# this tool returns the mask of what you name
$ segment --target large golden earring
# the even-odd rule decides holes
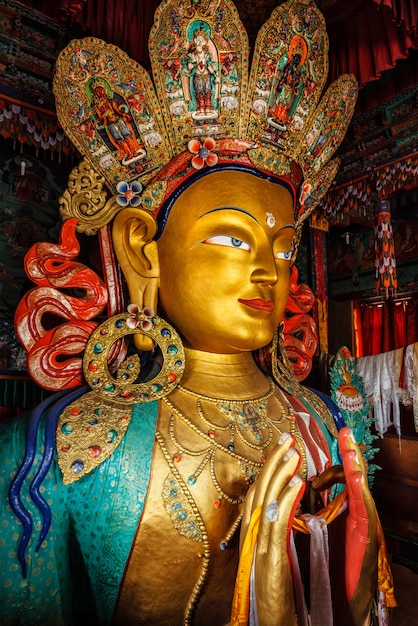
[[[137,305],[130,304],[127,312],[110,318],[95,329],[87,344],[83,360],[84,376],[91,389],[102,397],[118,403],[131,404],[155,400],[169,394],[180,381],[184,370],[185,360],[183,344],[176,330],[163,319],[155,315],[152,307],[145,307],[141,310]],[[128,356],[113,374],[108,370],[109,354],[114,343],[125,336],[141,334],[150,338],[159,347],[161,354],[152,360],[153,367],[148,367],[148,375],[141,371],[140,359],[137,352]],[[163,362],[159,370],[161,358]]]

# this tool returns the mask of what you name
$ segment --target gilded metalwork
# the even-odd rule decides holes
[[[153,27],[150,34],[150,55],[155,85],[172,145],[173,155],[186,149],[188,140],[194,137],[221,136],[242,137],[242,111],[248,79],[248,63],[249,49],[247,35],[233,3],[228,0],[215,4],[210,0],[188,4],[187,9],[183,0],[173,0],[161,4],[156,13]]]
[[[200,521],[197,517],[186,496],[182,485],[173,474],[169,474],[164,482],[163,487],[162,496],[165,509],[173,524],[177,531],[183,536],[194,541],[203,542],[202,534],[200,528]]]
[[[60,415],[56,432],[56,443],[58,455],[58,461],[63,477],[63,484],[69,484],[79,479],[99,465],[110,456],[123,439],[131,418],[131,406],[124,407],[110,401],[102,402],[97,393],[91,392],[83,395],[81,399],[67,406]]]
[[[281,346],[282,342],[279,339],[278,333],[276,331],[272,345],[272,367],[274,379],[283,390],[297,397],[306,399],[310,407],[318,416],[320,421],[324,423],[331,435],[337,438],[338,432],[332,416],[327,407],[317,395],[306,387],[301,385],[295,377],[285,351]]]
[[[169,454],[161,434],[157,431],[156,439],[173,474],[178,483],[184,485],[183,490],[183,494],[192,510],[193,514],[199,525],[204,552],[201,560],[202,564],[198,579],[188,600],[183,622],[184,626],[188,626],[192,623],[192,619],[194,611],[205,584],[207,578],[211,553],[209,538],[204,522],[197,506],[191,495],[188,491],[180,474]]]
[[[99,229],[109,223],[122,207],[118,205],[113,197],[108,200],[108,193],[105,187],[105,179],[91,164],[88,160],[84,159],[71,171],[66,189],[59,200],[61,217],[64,221],[75,216],[78,220],[77,231],[90,235],[96,234]]]
[[[83,368],[85,379],[89,385],[99,397],[116,402],[123,405],[130,405],[137,402],[148,402],[162,397],[171,392],[179,382],[183,373],[185,365],[184,349],[180,338],[175,329],[160,317],[154,316],[153,312],[149,315],[140,312],[135,316],[128,312],[109,318],[93,332],[86,346],[83,361]],[[163,361],[160,371],[150,380],[138,381],[141,371],[139,355],[135,353],[128,357],[116,370],[116,376],[112,375],[108,368],[112,346],[117,341],[128,335],[144,334],[157,344],[161,350]]]

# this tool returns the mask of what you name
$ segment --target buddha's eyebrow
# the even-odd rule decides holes
[[[258,223],[259,222],[252,214],[241,208],[232,206],[222,206],[210,210],[200,216],[198,220],[205,216],[214,212],[226,210],[230,210],[240,212],[248,216]],[[288,223],[290,224],[286,224],[279,228],[277,232],[290,228],[296,230],[295,225]]]
[[[251,218],[258,223],[258,220],[251,214],[245,210],[238,207],[230,206],[222,206],[210,210],[200,216],[198,219],[200,219],[205,216],[214,212],[228,210],[236,211],[247,215]]]

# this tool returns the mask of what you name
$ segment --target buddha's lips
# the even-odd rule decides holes
[[[248,300],[238,299],[239,302],[246,305],[259,310],[263,310],[265,311],[272,312],[274,307],[274,302],[272,301],[265,301],[262,299],[257,298],[257,299]]]

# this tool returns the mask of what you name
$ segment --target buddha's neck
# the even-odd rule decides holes
[[[250,352],[245,352],[237,354],[216,354],[185,348],[186,366],[180,385],[192,391],[217,398],[228,399],[247,399],[266,393],[269,388],[269,381],[256,364]]]

